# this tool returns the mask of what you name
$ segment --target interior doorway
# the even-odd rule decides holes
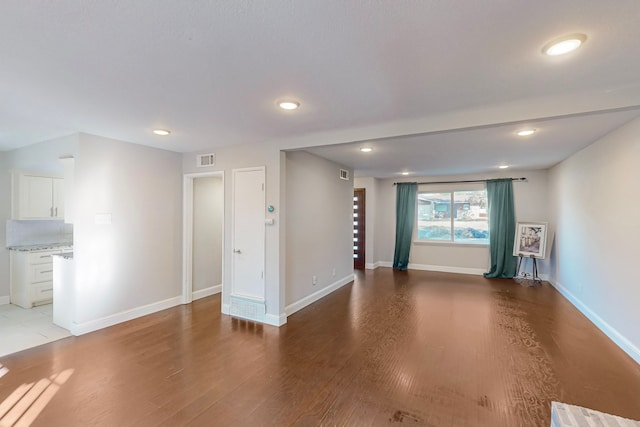
[[[353,203],[353,251],[354,269],[361,270],[365,270],[365,220],[365,206],[366,192],[365,188],[354,188]]]
[[[224,273],[224,172],[214,172],[184,175],[184,209],[183,232],[183,303],[189,303],[194,300],[222,292]]]

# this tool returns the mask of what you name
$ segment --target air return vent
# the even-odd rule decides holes
[[[235,296],[230,296],[230,315],[236,317],[262,322],[264,322],[266,317],[266,310],[265,303],[261,301],[256,301]]]
[[[203,154],[197,155],[197,167],[207,167],[214,166],[215,164],[215,155],[214,153],[210,153],[208,154]]]
[[[349,172],[348,170],[340,169],[340,179],[349,181]]]

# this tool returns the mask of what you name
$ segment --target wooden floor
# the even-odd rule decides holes
[[[486,280],[480,277],[418,271],[400,272],[384,268],[357,274],[356,281],[288,318],[288,324],[278,329],[220,315],[220,296],[210,297],[81,337],[72,337],[0,359],[0,425],[69,426],[257,426],[376,425],[401,424],[435,426],[549,426],[552,399],[640,420],[640,368],[548,284],[530,288],[509,280]]]

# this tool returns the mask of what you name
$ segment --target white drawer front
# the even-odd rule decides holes
[[[28,264],[33,265],[41,264],[52,263],[52,252],[39,252],[35,253],[31,253],[27,255]]]
[[[42,264],[31,266],[30,267],[32,273],[31,278],[31,283],[37,283],[49,281],[53,281],[53,263],[47,264]]]
[[[45,282],[31,287],[32,296],[32,300],[33,304],[39,304],[52,301],[53,297],[53,282]]]

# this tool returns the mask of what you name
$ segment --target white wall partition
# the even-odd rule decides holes
[[[81,133],[75,166],[76,206],[74,229],[74,243],[77,295],[75,322],[77,326],[75,333],[82,333],[181,303],[182,216],[181,155],[175,153]]]
[[[339,171],[343,166],[305,152],[290,152],[286,154],[287,193],[286,258],[286,292],[287,314],[291,314],[319,298],[353,280],[353,181],[340,180]]]
[[[637,164],[640,154],[640,118],[614,131],[550,170],[550,210],[552,214],[551,226],[555,231],[555,240],[551,246],[550,279],[559,290],[591,320],[640,364],[640,311],[638,307],[640,296],[636,267],[639,252],[640,232],[638,191],[640,183],[640,169]]]
[[[266,174],[265,186],[266,194],[266,204],[274,206],[274,212],[265,214],[266,218],[273,219],[273,224],[266,227],[265,281],[266,303],[266,323],[274,325],[281,325],[286,323],[286,314],[284,308],[284,272],[280,268],[284,255],[284,244],[281,244],[281,212],[283,208],[281,204],[281,199],[284,195],[281,188],[281,150],[274,144],[264,143],[220,148],[213,150],[207,150],[207,154],[215,150],[216,158],[214,166],[201,168],[197,166],[197,153],[184,154],[182,158],[182,168],[184,174],[224,171],[226,177],[230,177],[233,169],[252,167],[264,165]],[[223,284],[231,283],[231,256],[232,251],[231,232],[232,202],[231,204],[232,184],[231,179],[225,179],[224,187],[225,199],[224,255]],[[222,309],[223,313],[229,313],[230,303],[228,286],[224,286],[222,292]]]

